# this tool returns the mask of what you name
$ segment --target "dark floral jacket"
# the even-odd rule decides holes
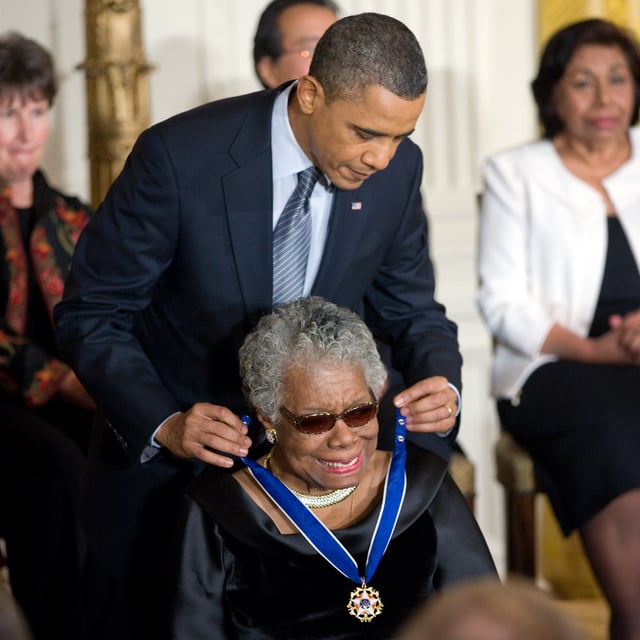
[[[0,389],[12,395],[20,394],[25,405],[34,407],[46,404],[55,394],[61,381],[68,371],[68,366],[38,343],[37,336],[26,336],[29,288],[28,257],[26,252],[17,211],[10,203],[10,187],[0,188],[0,251],[3,258],[0,262]],[[52,308],[61,299],[65,281],[71,265],[71,257],[80,233],[91,215],[89,207],[73,197],[67,196],[50,187],[42,173],[38,171],[34,176],[34,206],[36,221],[29,240],[29,252],[39,290],[52,321]]]

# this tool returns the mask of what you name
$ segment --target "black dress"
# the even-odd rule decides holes
[[[361,622],[347,612],[350,592],[357,586],[341,574],[314,550],[301,534],[284,535],[278,532],[271,519],[257,506],[232,477],[213,473],[205,474],[196,482],[185,510],[177,599],[173,617],[173,637],[177,640],[233,640],[330,640],[363,638],[388,640],[413,609],[427,599],[433,591],[467,578],[496,574],[493,562],[482,535],[462,495],[446,472],[446,463],[434,454],[409,444],[407,450],[407,492],[393,537],[370,583],[379,592],[384,606],[381,615],[368,622]],[[333,532],[362,568],[378,515],[376,510],[352,527]]]
[[[619,495],[640,486],[640,414],[637,397],[640,392],[640,367],[630,366],[585,364],[571,361],[559,361],[546,364],[535,370],[524,385],[518,403],[507,400],[498,400],[498,409],[503,426],[532,456],[537,477],[542,489],[546,492],[563,532],[567,535],[581,526]],[[608,218],[609,241],[601,290],[589,335],[594,338],[608,330],[608,316],[614,313],[624,313],[640,308],[640,273],[619,220],[614,216]]]

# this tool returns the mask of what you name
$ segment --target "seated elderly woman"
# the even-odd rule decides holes
[[[259,460],[242,459],[246,466],[227,476],[212,467],[191,488],[181,529],[181,553],[172,637],[180,639],[215,638],[305,639],[358,638],[389,638],[413,610],[437,590],[469,578],[496,574],[494,564],[479,528],[464,499],[447,472],[446,463],[436,455],[405,442],[402,416],[397,418],[395,451],[378,451],[378,400],[385,386],[386,372],[368,328],[358,316],[320,298],[305,298],[283,306],[261,319],[240,350],[240,367],[246,394],[273,447]]]
[[[638,640],[640,636],[640,452],[640,432],[636,398],[640,383],[640,128],[640,46],[631,33],[608,21],[592,18],[567,25],[552,35],[543,50],[536,79],[531,83],[544,138],[501,151],[485,162],[478,253],[479,288],[477,302],[496,345],[492,371],[492,390],[503,427],[529,452],[535,464],[536,480],[547,495],[564,535],[577,530],[594,574],[610,608],[610,640]]]

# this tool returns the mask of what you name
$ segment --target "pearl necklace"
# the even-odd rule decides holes
[[[334,505],[344,500],[352,494],[358,486],[354,485],[352,486],[331,491],[327,493],[318,495],[304,494],[293,489],[289,488],[296,497],[308,508],[313,509],[326,507]],[[273,448],[268,454],[265,460],[265,466],[274,476],[279,477],[279,470],[275,461],[272,456]]]

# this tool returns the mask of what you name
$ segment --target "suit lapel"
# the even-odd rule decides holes
[[[349,277],[351,263],[372,215],[372,201],[367,196],[367,191],[364,186],[355,191],[348,191],[336,190],[324,252],[316,279],[312,288],[312,294],[321,296],[331,299],[340,299],[338,294],[339,290],[344,289],[344,283]]]
[[[247,120],[229,152],[239,167],[223,178],[223,187],[232,247],[242,295],[247,312],[252,318],[272,308],[272,173],[270,132],[273,102],[284,85],[275,91],[258,95],[263,102],[248,112]],[[356,191],[336,191],[323,256],[311,293],[331,299],[339,299],[338,293],[344,287],[354,255],[373,213],[373,202],[366,184]]]
[[[277,92],[259,93],[257,106],[247,112],[247,118],[229,152],[231,156],[238,165],[237,169],[223,178],[223,187],[231,244],[245,308],[249,316],[253,317],[272,307],[272,174],[271,147],[270,137],[272,108]]]
[[[272,289],[272,224],[272,186],[269,157],[268,161],[259,162],[257,167],[250,165],[245,166],[225,177],[223,181],[231,244],[245,307],[249,315],[271,307]]]

